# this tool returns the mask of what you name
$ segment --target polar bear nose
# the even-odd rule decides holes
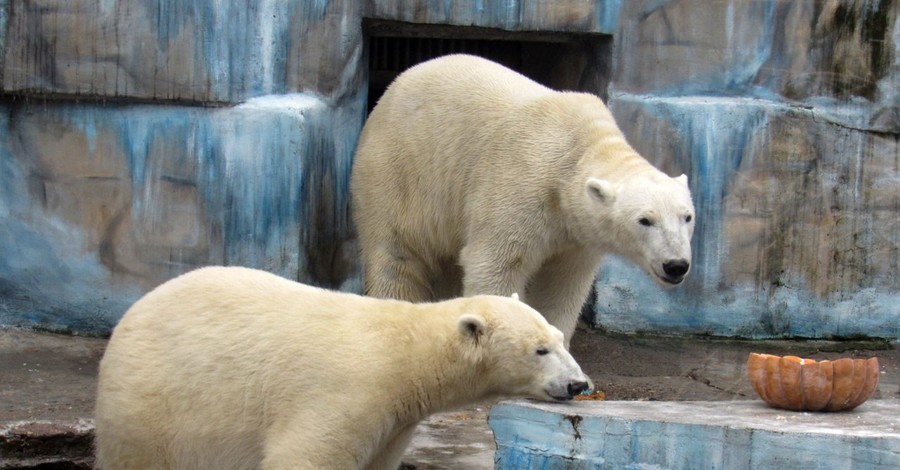
[[[590,388],[587,382],[580,381],[576,382],[569,383],[567,387],[567,391],[570,397],[573,397],[578,395]]]
[[[663,269],[666,274],[672,278],[681,278],[688,272],[690,265],[688,261],[683,259],[679,259],[677,260],[669,260],[663,264]]]

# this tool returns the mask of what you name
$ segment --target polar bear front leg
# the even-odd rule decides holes
[[[395,470],[399,467],[403,455],[413,437],[418,423],[414,423],[400,430],[390,441],[384,448],[380,450],[367,467],[367,470]]]
[[[530,274],[534,272],[539,265],[539,261],[527,255],[536,251],[529,251],[527,247],[508,244],[501,247],[496,243],[478,241],[465,246],[460,253],[460,263],[463,269],[463,295],[467,297],[475,295],[487,294],[508,296],[517,293],[523,301],[527,301],[525,297],[525,287]],[[494,241],[505,240],[502,236],[493,238]]]
[[[365,278],[365,290],[366,294],[373,297],[405,300],[412,302],[425,302],[433,300],[432,281],[428,267],[423,263],[412,253],[400,246],[380,244],[371,250],[363,250]]]
[[[542,314],[548,322],[562,331],[565,337],[565,345],[568,349],[578,321],[582,307],[589,293],[600,262],[600,256],[594,256],[581,249],[571,249],[547,259],[531,280],[526,293],[529,305]]]

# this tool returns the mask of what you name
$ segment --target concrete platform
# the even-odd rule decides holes
[[[497,469],[729,469],[900,469],[900,403],[896,400],[870,400],[854,410],[835,413],[815,413],[793,412],[770,408],[760,401],[700,402],[579,402],[567,404],[549,404],[526,401],[504,402],[493,407],[489,418],[497,443],[495,459]]]

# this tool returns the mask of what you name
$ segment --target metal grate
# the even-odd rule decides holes
[[[610,69],[611,37],[606,35],[553,32],[515,32],[484,28],[407,23],[365,19],[363,25],[365,31],[369,78],[369,110],[373,107],[391,82],[402,72],[419,63],[448,54],[465,53],[480,56],[504,65],[554,89],[588,91],[605,99]]]
[[[419,38],[403,37],[371,37],[369,51],[369,62],[370,72],[377,73],[399,73],[417,64],[440,56],[458,53],[465,53],[481,56],[509,66],[515,67],[516,63],[521,55],[521,42],[478,39]]]

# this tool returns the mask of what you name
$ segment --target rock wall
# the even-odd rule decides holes
[[[694,271],[682,288],[661,291],[643,274],[615,259],[603,266],[597,286],[594,324],[612,330],[756,337],[900,337],[897,272],[900,258],[900,144],[900,1],[814,1],[704,2],[673,0],[626,2],[615,37],[614,68],[610,105],[631,143],[644,155],[672,174],[688,173],[698,212],[694,244]]]
[[[348,212],[348,184],[352,154],[364,118],[366,94],[361,59],[360,4],[352,1],[282,1],[244,2],[205,0],[173,2],[43,1],[0,3],[2,94],[0,109],[0,325],[30,325],[88,333],[107,333],[132,302],[156,285],[183,272],[208,264],[235,264],[259,267],[296,280],[336,288],[358,289],[357,267]]]
[[[91,96],[103,99],[148,100],[170,100],[206,103],[237,103],[254,96],[312,91],[336,100],[360,86],[361,78],[358,66],[362,38],[359,26],[360,2],[349,0],[264,0],[249,2],[222,0],[150,1],[71,0],[8,1],[5,40],[3,86],[5,92],[29,92],[41,95]]]
[[[366,0],[364,17],[427,24],[442,24],[491,28],[508,31],[541,31],[603,33],[609,34],[616,29],[623,0],[549,0],[467,1],[445,2],[422,0]]]
[[[619,332],[652,332],[757,337],[900,337],[897,270],[900,263],[900,178],[898,174],[900,126],[900,3],[895,0],[759,1],[640,0],[456,2],[413,0],[112,1],[108,0],[0,0],[0,317],[0,325],[32,325],[96,333],[106,333],[133,300],[165,279],[204,264],[245,264],[314,284],[359,291],[359,275],[347,205],[347,185],[352,154],[366,111],[367,78],[362,18],[482,28],[486,31],[597,33],[613,35],[610,107],[635,148],[670,174],[688,173],[698,211],[693,272],[683,287],[663,291],[634,267],[611,257],[601,267],[590,320],[598,327]]]

